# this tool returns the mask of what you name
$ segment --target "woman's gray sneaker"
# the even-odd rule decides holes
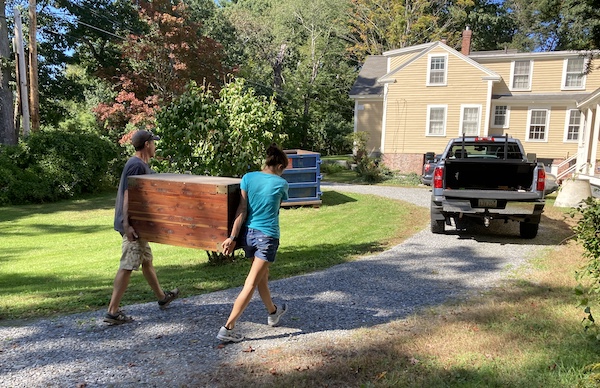
[[[278,325],[280,318],[287,312],[288,308],[287,304],[283,303],[280,308],[276,306],[276,311],[268,316],[268,325],[273,327]]]
[[[235,328],[230,330],[223,326],[222,326],[219,331],[216,337],[218,339],[224,342],[239,342],[243,340],[244,336],[241,334],[237,332]]]

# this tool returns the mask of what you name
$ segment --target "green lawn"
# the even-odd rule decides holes
[[[121,238],[112,228],[114,197],[113,193],[88,199],[38,205],[6,207],[0,209],[0,323],[15,319],[32,318],[99,309],[108,305],[113,279],[119,263]],[[427,209],[378,197],[325,191],[322,197],[322,207],[283,208],[281,212],[281,245],[277,260],[271,271],[271,279],[288,277],[328,267],[367,254],[380,251],[423,228],[428,220]],[[242,285],[248,270],[248,261],[241,259],[222,265],[210,265],[205,251],[152,243],[158,276],[164,288],[180,287],[183,297]],[[123,301],[124,305],[154,300],[153,295],[140,272],[135,273]]]

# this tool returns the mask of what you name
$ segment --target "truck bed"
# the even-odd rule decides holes
[[[536,164],[520,160],[507,160],[471,158],[464,159],[446,160],[445,165],[446,170],[445,175],[445,190],[493,190],[516,191],[530,191],[532,186]]]

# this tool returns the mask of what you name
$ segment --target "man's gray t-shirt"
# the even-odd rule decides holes
[[[145,162],[137,156],[132,156],[127,162],[123,170],[120,180],[115,206],[114,229],[124,235],[125,231],[123,227],[123,208],[124,194],[128,187],[128,176],[149,174],[154,173]]]

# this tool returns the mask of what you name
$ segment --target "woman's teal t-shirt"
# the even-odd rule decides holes
[[[271,237],[280,238],[279,217],[279,212],[281,201],[288,199],[288,182],[283,178],[277,175],[257,171],[249,173],[243,176],[239,187],[247,193],[248,200],[246,224],[248,228],[256,229]]]

